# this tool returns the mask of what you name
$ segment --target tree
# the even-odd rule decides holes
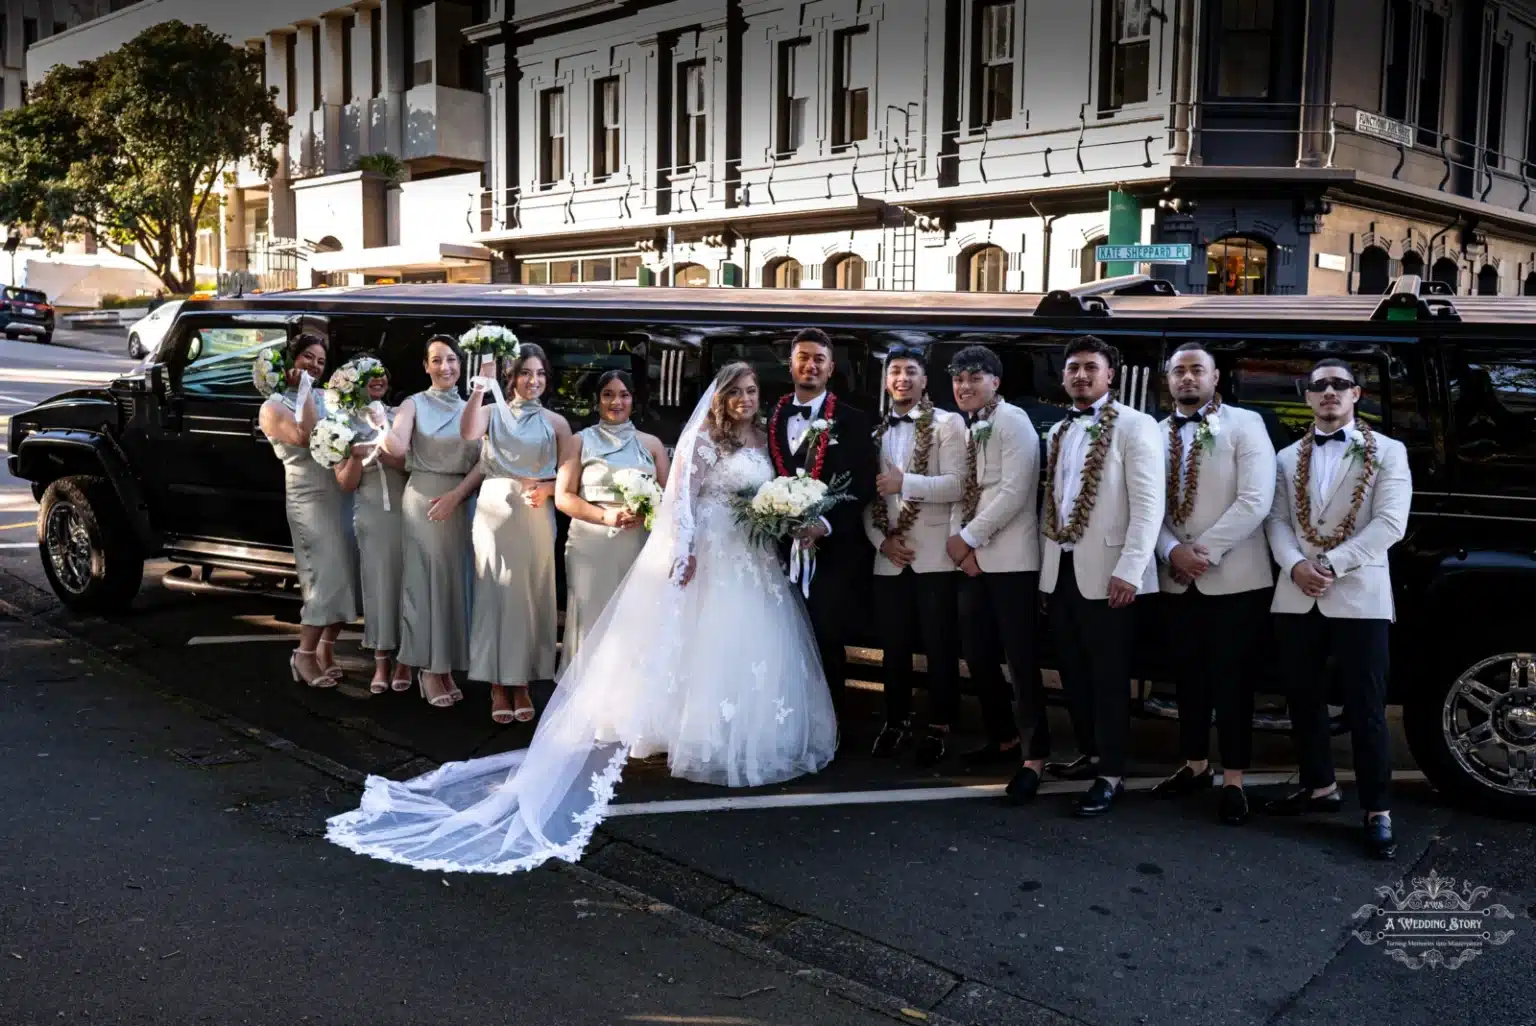
[[[171,21],[154,25],[115,51],[77,65],[55,67],[30,91],[28,105],[0,113],[0,222],[23,227],[51,245],[89,230],[111,249],[150,269],[172,293],[193,291],[198,224],[217,210],[212,190],[237,163],[246,159],[266,178],[277,171],[276,147],[288,134],[288,117],[276,102],[276,90],[264,87],[261,55],[231,44],[204,26]]]

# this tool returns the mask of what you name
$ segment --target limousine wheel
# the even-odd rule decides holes
[[[1416,759],[1434,786],[1469,804],[1485,808],[1525,814],[1536,812],[1536,650],[1494,645],[1492,655],[1462,657],[1460,672],[1453,666],[1440,677],[1446,683],[1404,706],[1405,728]]]
[[[38,516],[38,533],[41,561],[52,588],[66,606],[78,612],[93,613],[118,611],[128,607],[141,585],[144,564],[130,525],[109,482],[99,477],[74,476],[53,481],[43,493]]]

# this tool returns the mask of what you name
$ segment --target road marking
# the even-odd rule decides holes
[[[629,803],[610,806],[606,814],[610,817],[752,810],[904,803],[993,798],[1005,793],[1006,784],[975,785],[868,791],[802,793]],[[1298,771],[1245,772],[1245,786],[1281,785],[1295,780]],[[1038,794],[1047,796],[1086,791],[1092,782],[1052,781],[1041,783]],[[1127,791],[1143,791],[1152,789],[1163,777],[1124,778]],[[1424,782],[1422,771],[1393,771],[1393,781],[1399,783]],[[1341,771],[1336,774],[1339,783],[1353,782],[1354,772]],[[1219,775],[1212,786],[1220,786]]]
[[[37,542],[0,542],[0,549],[35,549],[37,546]]]
[[[0,530],[18,530],[30,528],[34,528],[38,525],[35,520],[25,522],[0,525]]]
[[[20,405],[29,406],[35,405],[36,401],[24,399],[6,395],[0,395],[0,402],[7,402]]]
[[[292,642],[299,632],[296,628],[288,634],[204,636],[195,636],[185,642],[186,647],[263,642]],[[338,640],[349,641],[361,641],[363,635],[359,632],[350,632],[344,631],[338,636]]]

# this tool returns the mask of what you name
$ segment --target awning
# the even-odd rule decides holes
[[[479,245],[455,243],[439,243],[380,247],[312,253],[308,259],[309,270],[325,273],[354,272],[377,273],[433,270],[449,267],[489,263],[494,256],[490,250]]]

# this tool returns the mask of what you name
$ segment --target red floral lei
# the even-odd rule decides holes
[[[783,409],[791,403],[793,393],[783,396],[777,404],[770,420],[768,433],[771,454],[776,473],[780,476],[792,476],[783,457],[779,441],[778,428]],[[821,433],[817,440],[815,453],[807,472],[812,479],[820,481],[830,440],[830,430]],[[835,415],[837,402],[835,395],[828,391],[819,419],[827,420],[830,425]]]

